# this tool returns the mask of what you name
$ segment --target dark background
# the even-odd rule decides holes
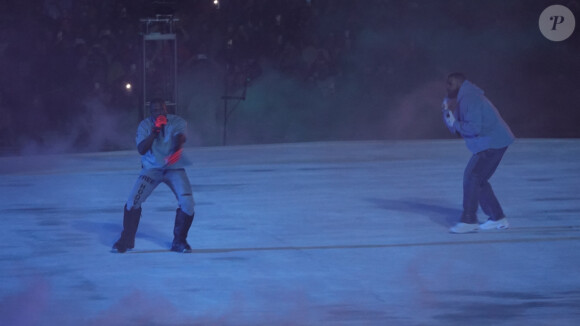
[[[484,89],[517,136],[523,138],[576,138],[580,136],[580,91],[580,39],[578,27],[570,38],[561,42],[551,42],[541,34],[538,25],[539,14],[549,5],[562,4],[572,10],[579,24],[580,6],[579,1],[555,1],[379,0],[289,0],[221,1],[218,9],[211,1],[47,0],[12,1],[0,0],[0,150],[3,155],[85,151],[102,151],[134,148],[135,129],[143,114],[140,91],[142,26],[139,19],[161,14],[172,14],[177,18],[179,89],[177,112],[190,122],[189,146],[221,146],[224,115],[223,95],[228,84],[229,94],[240,95],[247,82],[246,101],[229,101],[228,144],[246,144],[338,140],[451,138],[440,117],[440,103],[445,94],[445,78],[448,72],[463,71],[472,82]],[[126,81],[134,84],[133,92],[127,92],[124,87]]]

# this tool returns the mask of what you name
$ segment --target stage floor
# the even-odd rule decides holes
[[[114,254],[109,251],[121,232],[123,206],[141,168],[137,151],[83,154],[0,158],[0,218],[0,325],[420,325],[577,325],[580,321],[580,139],[519,139],[510,147],[491,182],[512,227],[507,230],[458,235],[448,233],[448,228],[459,219],[463,170],[470,155],[462,140],[327,142],[199,148],[186,148],[185,154],[193,164],[187,168],[196,201],[196,216],[188,239],[195,251],[191,254],[169,253],[176,202],[170,190],[162,184],[144,205],[134,253]]]

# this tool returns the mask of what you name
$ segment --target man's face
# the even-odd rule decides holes
[[[153,118],[154,119],[155,119],[160,115],[167,115],[167,110],[165,106],[160,103],[155,102],[157,103],[152,103],[150,106],[150,113]]]
[[[461,82],[458,79],[454,78],[448,78],[447,81],[447,93],[448,93],[447,97],[451,99],[457,98],[458,93],[461,86]]]

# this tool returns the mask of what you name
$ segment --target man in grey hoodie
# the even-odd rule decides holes
[[[484,96],[484,92],[474,84],[468,81],[463,73],[450,73],[447,79],[447,90],[448,94],[443,103],[443,119],[451,132],[460,136],[464,139],[467,147],[473,154],[464,171],[463,184],[463,210],[460,221],[450,229],[450,233],[466,233],[475,232],[479,229],[485,230],[509,228],[509,224],[504,214],[503,210],[492,189],[489,180],[497,168],[507,148],[515,139],[513,134],[492,103]],[[484,213],[489,216],[488,220],[480,226],[476,213],[480,204]]]

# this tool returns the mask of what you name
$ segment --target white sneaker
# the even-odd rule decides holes
[[[484,223],[480,225],[479,224],[479,228],[483,230],[500,229],[505,229],[509,228],[509,224],[506,217],[501,219],[496,221],[494,221],[490,219]]]
[[[475,232],[479,229],[479,225],[476,223],[471,224],[465,223],[459,222],[461,223],[458,223],[449,230],[452,233],[470,233]]]

